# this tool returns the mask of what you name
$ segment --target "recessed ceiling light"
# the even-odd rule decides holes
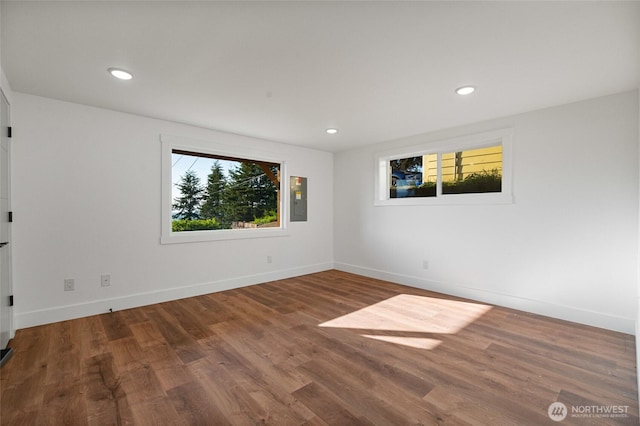
[[[338,129],[334,128],[330,128],[326,129],[326,131],[328,134],[336,134],[338,131]]]
[[[131,80],[134,76],[129,72],[121,69],[113,68],[109,68],[108,71],[113,77],[123,80]]]
[[[456,89],[455,92],[460,95],[468,95],[474,92],[475,91],[475,87],[471,86],[463,86]]]

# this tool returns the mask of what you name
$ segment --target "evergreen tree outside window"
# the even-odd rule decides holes
[[[221,223],[223,218],[222,209],[222,195],[226,187],[226,178],[220,161],[215,160],[208,176],[205,191],[204,202],[201,209],[201,217],[205,219],[215,219]]]
[[[177,185],[180,191],[181,196],[174,200],[174,204],[172,206],[175,212],[174,219],[193,220],[200,218],[200,205],[203,198],[203,193],[204,191],[200,184],[200,180],[194,171],[189,170],[181,177],[180,181]]]

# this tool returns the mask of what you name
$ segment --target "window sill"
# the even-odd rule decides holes
[[[173,244],[197,242],[232,240],[289,236],[290,234],[288,230],[280,228],[272,229],[239,229],[227,230],[195,231],[171,232],[170,234],[161,236],[160,244]]]
[[[437,197],[414,197],[386,199],[375,199],[374,206],[422,206],[445,205],[474,205],[513,204],[513,197],[511,194],[499,193],[487,193],[483,194],[454,194],[444,195]]]

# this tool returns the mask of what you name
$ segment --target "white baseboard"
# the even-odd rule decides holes
[[[333,269],[333,262],[325,263],[234,278],[143,293],[114,298],[104,299],[77,304],[27,312],[16,313],[15,318],[16,329],[26,328],[46,324],[105,313],[111,309],[115,311],[143,306],[228,290],[278,280],[329,270]]]
[[[545,301],[524,298],[516,296],[491,292],[484,290],[460,286],[453,284],[427,280],[423,278],[395,273],[343,263],[335,262],[334,267],[338,270],[418,288],[487,303],[551,317],[629,334],[635,334],[635,319],[622,317],[600,312],[586,310],[572,306],[557,304]]]

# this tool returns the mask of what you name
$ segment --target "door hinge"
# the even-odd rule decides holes
[[[8,222],[13,222],[13,213],[14,212],[10,211],[8,213]]]
[[[14,297],[15,296],[11,295],[9,297],[9,306],[14,306]]]
[[[12,128],[13,127],[9,126],[7,128],[7,137],[10,138],[12,137]]]

